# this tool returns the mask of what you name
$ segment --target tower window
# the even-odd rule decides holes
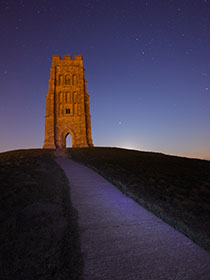
[[[70,114],[70,109],[66,109],[66,114]]]
[[[66,85],[70,85],[70,76],[68,74],[65,78],[65,83]]]

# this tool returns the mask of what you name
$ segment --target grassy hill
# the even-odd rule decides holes
[[[91,167],[117,186],[121,190],[129,196],[133,198],[140,204],[182,232],[201,246],[210,251],[210,162],[205,160],[193,159],[165,155],[160,153],[143,152],[116,148],[96,148],[68,149],[69,155],[73,159]]]
[[[77,214],[70,201],[68,181],[63,171],[56,162],[52,151],[35,150],[23,150],[0,153],[0,219],[1,223],[0,234],[0,250],[1,254],[0,267],[0,279],[6,280],[15,279],[41,279],[45,280],[52,279],[82,279],[82,257],[80,249],[77,219]],[[139,203],[185,234],[210,252],[210,162],[208,161],[170,156],[158,153],[143,152],[114,148],[76,148],[68,150],[69,156],[78,161],[91,167],[113,183],[122,191],[133,198]]]
[[[0,267],[0,279],[4,280],[41,279],[45,280],[52,279],[81,279],[82,267],[82,258],[80,250],[79,237],[77,223],[77,213],[73,208],[70,201],[68,181],[63,171],[57,164],[54,159],[53,152],[44,150],[20,150],[0,153],[0,219],[1,223],[0,234],[0,250],[1,254]]]

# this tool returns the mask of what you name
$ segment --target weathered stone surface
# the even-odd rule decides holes
[[[83,60],[82,56],[76,55],[73,60],[70,55],[65,55],[63,60],[59,55],[53,55],[52,62],[52,66],[50,70],[49,90],[46,96],[46,105],[45,128],[45,139],[43,148],[46,149],[66,148],[66,138],[69,133],[72,137],[72,147],[88,147],[93,146],[91,134],[91,120],[89,108],[89,95],[86,90],[86,81],[84,75]]]

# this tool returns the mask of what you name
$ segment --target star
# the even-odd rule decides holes
[[[4,80],[8,79],[7,78],[8,71],[5,69],[3,73],[5,75],[2,75],[2,79]]]
[[[205,72],[203,72],[202,75],[203,77],[207,77],[209,75]]]

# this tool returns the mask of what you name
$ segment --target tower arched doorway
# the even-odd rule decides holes
[[[66,137],[65,138],[65,147],[68,148],[72,148],[72,137],[70,133],[67,133]]]

